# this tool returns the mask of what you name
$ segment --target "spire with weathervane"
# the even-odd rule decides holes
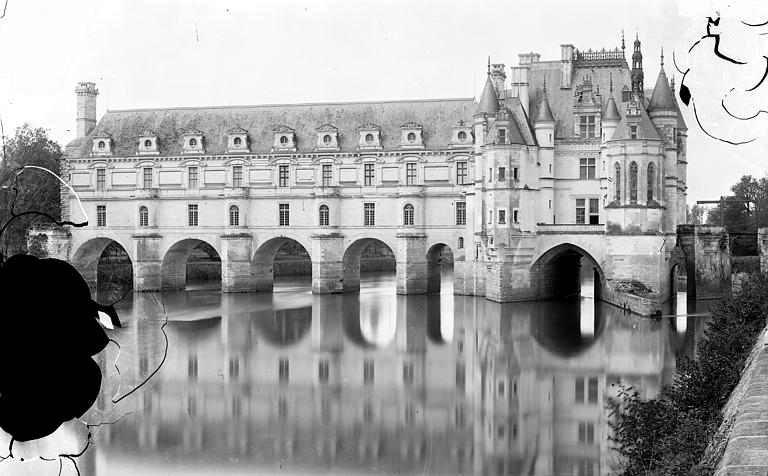
[[[632,68],[631,72],[632,90],[633,94],[635,93],[642,98],[644,89],[643,81],[644,77],[642,62],[641,42],[640,42],[638,34],[636,32],[636,38],[634,42],[634,51],[632,57]]]
[[[490,56],[488,57],[487,76],[486,82],[478,105],[477,113],[482,114],[493,115],[497,113],[499,109],[499,103],[495,88],[491,79],[490,60]]]

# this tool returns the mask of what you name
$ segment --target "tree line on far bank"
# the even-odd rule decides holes
[[[28,169],[17,176],[17,170],[25,166],[36,166],[46,168],[58,175],[60,171],[60,160],[62,156],[62,148],[58,143],[48,137],[48,131],[43,128],[33,128],[27,123],[16,129],[12,137],[2,137],[2,146],[0,163],[0,228],[10,222],[0,237],[0,256],[9,256],[27,252],[27,233],[30,228],[39,224],[52,225],[51,221],[40,215],[30,215],[22,216],[10,221],[13,215],[32,210],[44,213],[57,220],[61,220],[60,195],[60,183],[54,176],[38,170]]]

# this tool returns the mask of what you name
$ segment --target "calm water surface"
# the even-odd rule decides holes
[[[309,278],[286,280],[271,294],[223,294],[210,287],[158,294],[135,294],[118,305],[124,326],[115,337],[122,347],[111,346],[100,362],[107,377],[99,404],[105,421],[120,420],[97,428],[94,447],[81,458],[82,474],[107,475],[316,474],[440,474],[609,475],[615,460],[610,450],[607,401],[616,395],[619,384],[635,385],[650,397],[673,375],[676,355],[694,355],[693,339],[701,332],[700,318],[642,319],[587,297],[569,302],[494,303],[481,298],[453,296],[450,277],[443,280],[443,294],[430,296],[396,296],[394,275],[363,275],[360,294],[312,296]],[[127,394],[159,366],[166,347],[161,327],[167,314],[168,349],[164,364],[149,382],[115,406],[109,400]]]

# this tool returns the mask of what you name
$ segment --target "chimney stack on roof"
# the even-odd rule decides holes
[[[78,139],[86,136],[92,132],[96,125],[96,98],[99,92],[96,88],[94,82],[79,82],[75,90],[77,97],[76,135]]]

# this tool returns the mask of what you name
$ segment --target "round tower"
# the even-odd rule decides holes
[[[554,184],[555,171],[554,150],[554,143],[555,121],[547,97],[547,86],[545,77],[543,88],[543,98],[538,109],[537,115],[534,121],[534,129],[539,149],[538,154],[540,166],[540,182],[541,198],[539,202],[539,212],[538,221],[544,223],[554,223],[555,209]]]
[[[616,103],[613,96],[613,92],[612,73],[610,76],[610,81],[609,85],[610,95],[602,115],[602,143],[604,143],[611,139],[621,119]]]

